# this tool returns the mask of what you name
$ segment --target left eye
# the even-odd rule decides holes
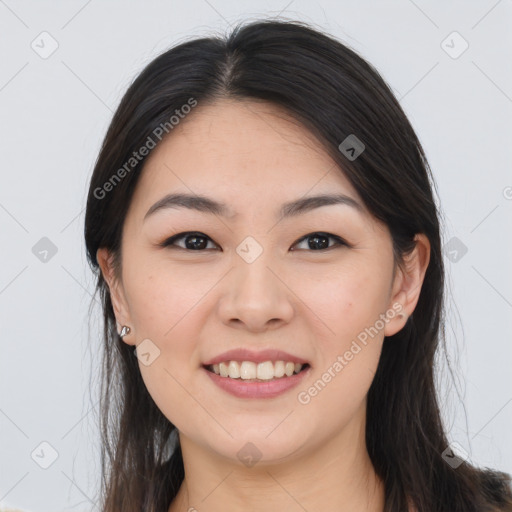
[[[312,233],[300,239],[295,245],[300,243],[304,241],[310,240],[306,248],[312,249],[315,248],[317,253],[318,250],[324,250],[329,249],[336,246],[336,245],[340,246],[347,245],[340,237],[327,233],[320,232],[316,233]],[[329,239],[337,241],[334,246],[329,246]]]
[[[199,251],[207,249],[208,242],[213,242],[209,237],[199,232],[185,232],[173,236],[166,240],[160,245],[163,247],[175,246],[186,250]],[[307,235],[298,240],[294,245],[295,246],[301,243],[309,241],[306,248],[316,252],[323,250],[330,249],[337,246],[347,246],[348,244],[338,236],[322,232],[316,232]],[[185,247],[176,245],[177,240],[185,240]],[[329,239],[336,241],[334,245],[329,246]],[[294,250],[293,245],[291,250]],[[304,248],[299,249],[303,250]]]

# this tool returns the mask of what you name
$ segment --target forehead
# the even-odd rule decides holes
[[[178,191],[213,196],[242,208],[247,201],[260,201],[266,197],[271,201],[278,196],[280,202],[312,193],[342,192],[358,199],[356,191],[313,134],[281,108],[267,102],[222,100],[212,104],[199,105],[173,129],[151,153],[146,160],[134,199],[137,203],[146,205],[173,191]]]

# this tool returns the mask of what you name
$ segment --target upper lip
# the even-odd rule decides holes
[[[227,351],[212,358],[203,363],[206,366],[228,361],[251,361],[257,363],[268,361],[281,361],[305,364],[309,362],[302,358],[277,349],[268,349],[259,351],[255,351],[245,348],[240,348]]]

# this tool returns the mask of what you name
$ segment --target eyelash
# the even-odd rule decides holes
[[[195,250],[177,246],[173,244],[178,240],[186,238],[188,236],[195,236],[207,239],[213,242],[208,236],[200,232],[183,232],[172,236],[158,245],[165,248],[169,248],[174,245],[172,248],[176,248],[191,252],[203,252],[209,249],[203,249]],[[309,252],[324,252],[334,248],[343,246],[350,247],[350,245],[338,236],[324,232],[313,232],[304,236],[294,243],[295,245],[316,235],[320,235],[321,237],[330,238],[336,241],[338,244],[322,249],[317,250],[305,249]]]

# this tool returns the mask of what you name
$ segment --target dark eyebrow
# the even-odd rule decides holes
[[[237,216],[228,206],[210,198],[204,196],[181,193],[172,193],[165,196],[150,207],[145,215],[144,220],[155,212],[159,210],[171,208],[185,208],[216,215],[232,218]],[[365,211],[361,204],[351,197],[341,194],[324,195],[320,195],[304,197],[284,204],[278,213],[280,217],[285,218],[295,216],[323,206],[334,205],[347,205],[352,207],[361,212]]]

